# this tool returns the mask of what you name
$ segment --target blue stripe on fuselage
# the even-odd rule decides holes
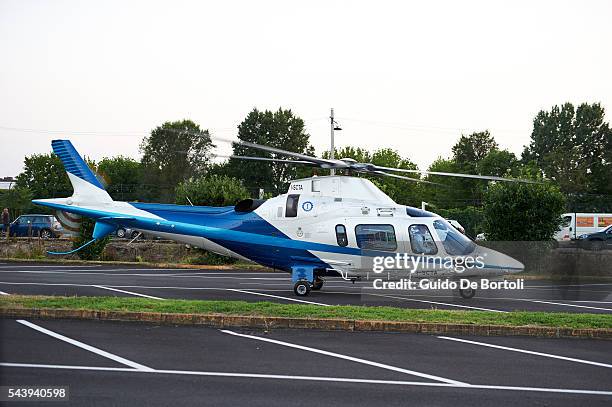
[[[217,207],[189,206],[166,204],[129,203],[134,207],[156,215],[169,221],[221,228],[225,229],[276,237],[288,239],[289,237],[273,226],[254,212],[235,212],[233,206]]]

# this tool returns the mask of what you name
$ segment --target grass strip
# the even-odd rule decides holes
[[[71,297],[10,295],[0,297],[0,308],[38,308],[146,312],[209,314],[301,318],[397,321],[424,323],[439,323],[516,326],[539,326],[580,329],[589,328],[612,328],[612,314],[560,313],[518,311],[507,313],[426,309],[411,309],[382,306],[339,306],[323,307],[314,305],[282,304],[267,302],[179,300],[156,300],[144,298],[104,297]]]

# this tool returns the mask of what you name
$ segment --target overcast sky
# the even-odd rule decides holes
[[[0,0],[0,177],[18,175],[26,154],[49,152],[52,138],[70,138],[81,153],[95,160],[116,154],[139,157],[138,146],[145,133],[165,121],[190,118],[220,137],[236,137],[236,127],[250,110],[289,108],[304,119],[318,155],[329,146],[329,108],[334,107],[343,130],[336,137],[338,146],[351,144],[368,148],[393,147],[424,169],[439,156],[450,156],[450,149],[460,134],[489,129],[502,147],[519,154],[529,141],[533,117],[539,110],[563,103],[601,102],[612,118],[612,1],[328,1],[98,1],[56,1]]]

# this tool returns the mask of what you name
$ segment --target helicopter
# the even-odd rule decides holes
[[[304,296],[323,287],[326,277],[337,276],[352,282],[364,279],[378,281],[395,279],[411,281],[441,279],[469,281],[485,277],[500,278],[507,274],[521,272],[525,267],[517,259],[478,245],[447,222],[443,217],[422,209],[398,204],[368,179],[352,174],[369,174],[403,179],[412,182],[428,182],[396,173],[415,173],[509,182],[534,182],[527,180],[478,175],[447,173],[383,167],[350,159],[331,159],[319,158],[244,141],[231,141],[236,144],[292,158],[288,159],[242,156],[229,156],[235,159],[264,161],[348,171],[350,175],[315,176],[291,181],[287,193],[268,199],[245,199],[232,206],[215,207],[114,201],[69,140],[53,140],[52,149],[61,160],[74,190],[72,197],[32,200],[34,204],[94,219],[95,225],[91,240],[78,248],[67,252],[49,252],[53,254],[72,254],[124,227],[183,243],[219,254],[253,262],[290,273],[294,294]],[[464,298],[472,298],[476,292],[475,285],[458,287],[459,294]],[[465,269],[467,257],[475,259],[476,267]],[[391,267],[379,270],[382,263]],[[410,263],[413,267],[401,267]]]

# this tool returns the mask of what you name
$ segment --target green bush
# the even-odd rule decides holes
[[[483,225],[488,241],[550,241],[561,225],[561,216],[565,208],[565,198],[558,187],[548,184],[531,184],[502,182],[491,186],[485,194],[484,199],[484,220]]]
[[[77,252],[77,255],[84,260],[100,260],[106,246],[110,239],[108,236],[102,239],[101,239]],[[80,225],[79,234],[73,241],[73,249],[76,249],[91,240],[95,224],[95,221],[91,219],[83,217]]]
[[[203,265],[218,265],[233,264],[237,262],[237,259],[225,256],[220,255],[215,253],[200,249],[194,249],[191,255],[186,257],[183,261],[188,264]]]
[[[186,181],[178,185],[176,189],[176,204],[188,205],[190,200],[195,205],[201,205],[218,206],[233,205],[242,199],[249,198],[249,194],[240,181],[234,178],[223,175],[211,175]]]

